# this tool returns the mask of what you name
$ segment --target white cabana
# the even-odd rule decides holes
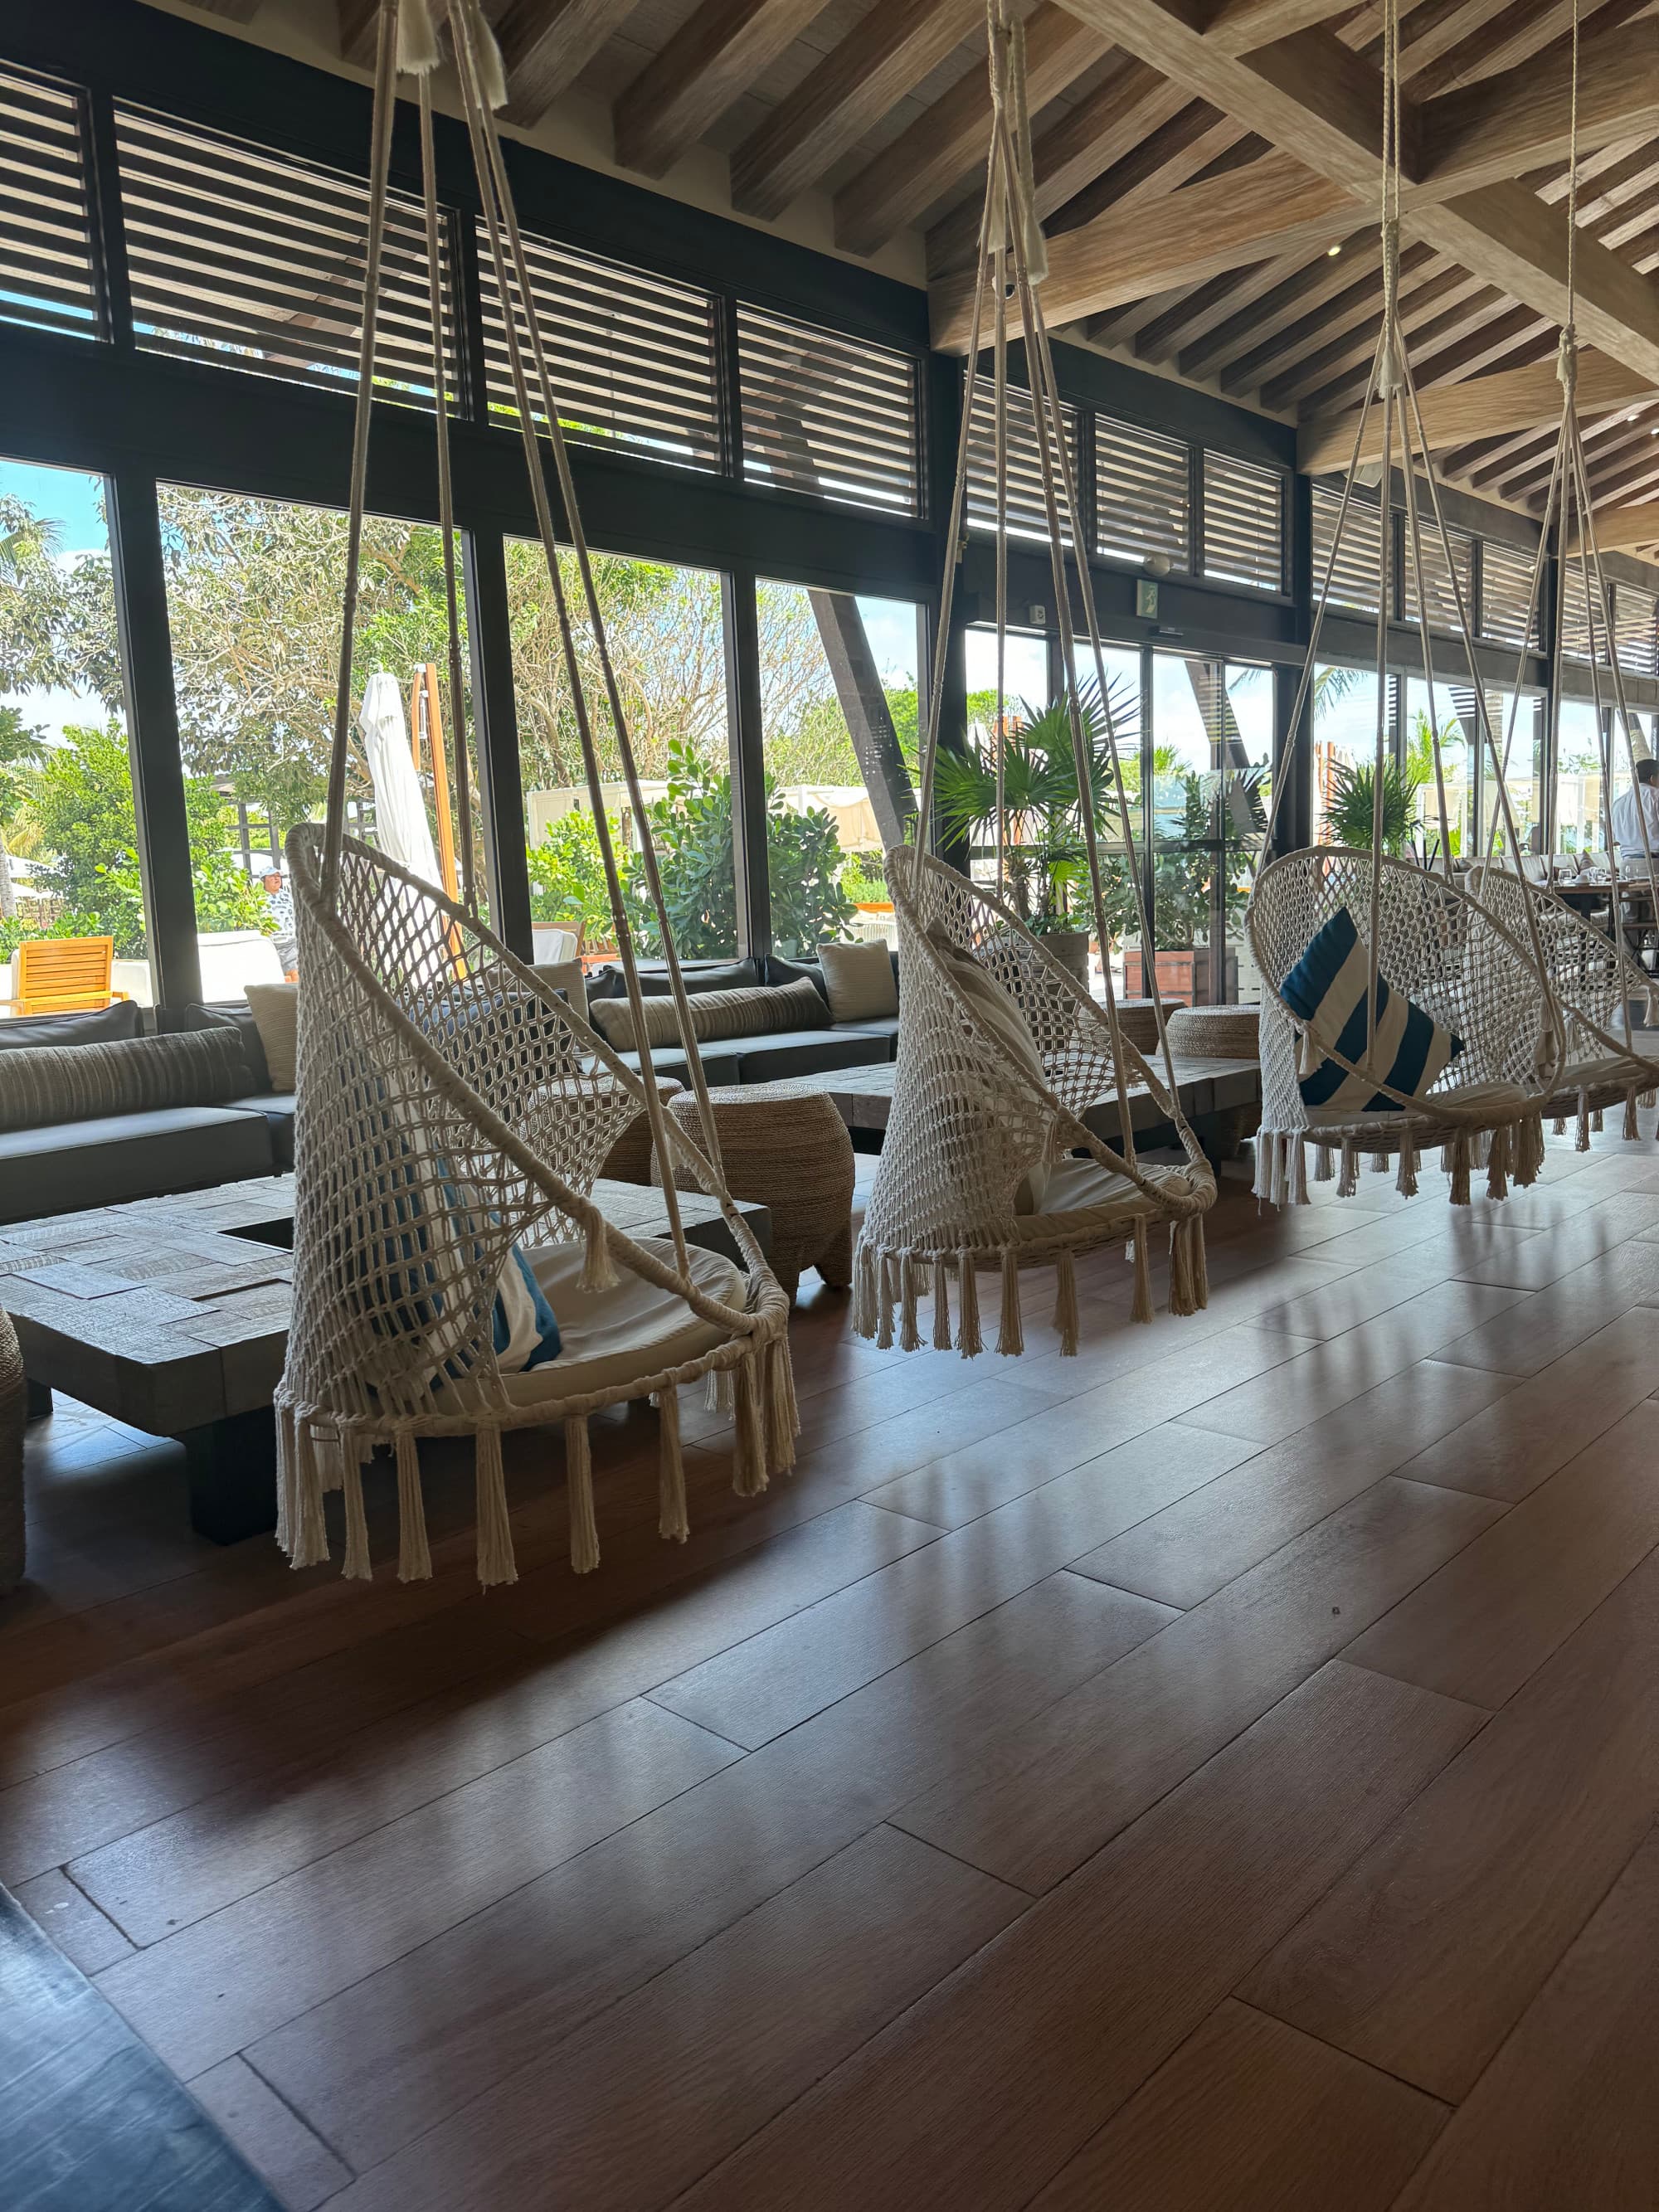
[[[443,888],[439,862],[418,774],[416,769],[398,684],[392,674],[380,670],[368,678],[357,716],[374,793],[376,842],[380,849],[439,890]]]

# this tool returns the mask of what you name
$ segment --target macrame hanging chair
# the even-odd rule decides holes
[[[1384,12],[1383,317],[1319,592],[1291,726],[1299,727],[1311,693],[1322,632],[1374,404],[1382,410],[1381,493],[1387,514],[1397,430],[1440,830],[1440,873],[1383,853],[1391,533],[1379,531],[1372,841],[1369,851],[1325,846],[1289,852],[1261,868],[1247,908],[1247,930],[1265,988],[1261,1024],[1263,1100],[1255,1190],[1270,1203],[1307,1202],[1307,1147],[1314,1147],[1316,1180],[1338,1176],[1340,1196],[1354,1192],[1362,1153],[1380,1170],[1397,1161],[1396,1188],[1414,1195],[1421,1153],[1437,1147],[1454,1205],[1469,1202],[1472,1171],[1484,1165],[1489,1197],[1534,1182],[1544,1159],[1543,1115],[1554,1111],[1567,1068],[1566,1022],[1552,977],[1539,908],[1532,899],[1483,902],[1455,879],[1416,483],[1420,465],[1473,688],[1479,743],[1495,775],[1498,815],[1509,853],[1519,851],[1516,821],[1478,665],[1462,579],[1454,557],[1402,327],[1399,303],[1401,139],[1399,0],[1387,0]],[[1346,945],[1350,951],[1328,1000],[1319,997],[1321,964]],[[1269,854],[1288,778],[1276,787],[1262,852]]]
[[[471,1437],[476,1455],[477,1572],[485,1585],[516,1578],[501,1438],[519,1427],[562,1429],[572,1567],[583,1572],[599,1563],[588,1419],[603,1409],[650,1397],[659,1408],[659,1533],[684,1541],[688,1531],[677,1392],[696,1382],[735,1413],[734,1488],[751,1495],[793,1460],[796,1420],[787,1331],[788,1303],[725,1188],[701,1066],[574,493],[493,115],[502,97],[499,58],[475,0],[451,0],[449,16],[495,276],[508,313],[506,337],[532,487],[635,1033],[644,1035],[639,974],[601,792],[599,757],[577,657],[535,422],[541,417],[600,667],[702,1121],[700,1146],[665,1111],[647,1052],[630,1068],[574,1008],[493,936],[477,911],[465,750],[456,782],[464,884],[454,900],[343,828],[354,620],[363,511],[390,137],[398,66],[417,76],[432,312],[439,498],[449,629],[450,727],[465,729],[450,471],[429,78],[439,52],[424,1],[382,0],[343,632],[325,829],[302,825],[289,840],[300,946],[294,1322],[278,1391],[279,1539],[298,1567],[328,1557],[324,1492],[343,1489],[346,1575],[371,1574],[361,1468],[382,1446],[396,1455],[402,1579],[431,1574],[417,1444],[426,1437]],[[607,1221],[592,1193],[611,1143],[644,1112],[662,1174],[667,1236],[635,1238]],[[714,1192],[740,1264],[688,1241],[676,1180]],[[525,1360],[526,1345],[548,1342],[536,1293],[550,1304],[561,1340],[556,1358]]]
[[[1596,542],[1595,514],[1577,406],[1578,348],[1575,322],[1579,179],[1577,115],[1579,9],[1572,9],[1571,109],[1566,213],[1568,242],[1567,313],[1557,353],[1562,404],[1522,636],[1533,635],[1552,536],[1559,550],[1549,683],[1559,727],[1567,626],[1566,591],[1575,568],[1584,605],[1591,694],[1598,737],[1602,831],[1608,858],[1608,926],[1605,931],[1558,896],[1549,884],[1532,879],[1518,854],[1498,852],[1498,816],[1491,817],[1483,862],[1471,872],[1470,891],[1511,934],[1524,933],[1527,906],[1532,908],[1552,992],[1563,1015],[1566,1051],[1556,1094],[1544,1107],[1559,1135],[1576,1118],[1577,1149],[1586,1151],[1607,1110],[1623,1106],[1623,1136],[1638,1139],[1638,1105],[1653,1105],[1656,1062],[1638,1042],[1632,1010],[1640,1009],[1650,1036],[1659,1017],[1659,988],[1626,949],[1626,884],[1612,823],[1617,726],[1623,726],[1626,762],[1634,783],[1638,740],[1613,628],[1607,586]],[[1643,872],[1659,912],[1659,872],[1645,809],[1638,805]],[[1520,665],[1503,748],[1505,781],[1520,702]]]
[[[1133,1318],[1152,1318],[1152,1247],[1168,1236],[1170,1311],[1187,1315],[1207,1304],[1202,1217],[1215,1199],[1215,1177],[1181,1111],[1155,977],[1152,985],[1164,1072],[1162,1077],[1122,1034],[1108,960],[1103,1008],[1052,957],[1005,900],[1003,753],[1007,592],[1008,303],[1017,298],[1044,501],[1094,934],[1109,945],[1091,758],[1063,547],[1082,545],[1075,487],[1037,290],[1047,269],[1044,241],[1035,212],[1021,26],[992,0],[988,24],[993,121],[963,413],[928,713],[921,737],[917,840],[886,856],[898,940],[902,1006],[891,1111],[855,1259],[854,1329],[883,1346],[922,1346],[918,1300],[932,1299],[931,1344],[972,1356],[983,1349],[977,1277],[986,1268],[1000,1279],[999,1352],[1024,1350],[1019,1277],[1031,1268],[1056,1270],[1055,1323],[1062,1354],[1078,1350],[1077,1258],[1106,1246],[1126,1246],[1134,1264]],[[964,518],[970,439],[988,309],[994,357],[997,687],[997,888],[980,886],[932,854],[930,836],[946,653]],[[1087,560],[1078,557],[1074,575],[1105,726],[1125,872],[1133,887],[1142,945],[1151,943]],[[1184,1158],[1178,1164],[1137,1158],[1135,1120],[1170,1127]],[[1109,1147],[1085,1118],[1091,1107],[1115,1098],[1121,1152]]]

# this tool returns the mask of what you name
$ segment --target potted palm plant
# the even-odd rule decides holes
[[[1087,988],[1091,936],[1086,855],[1082,836],[1070,704],[1064,696],[1039,708],[1026,702],[1010,702],[1000,730],[969,726],[961,750],[939,750],[934,793],[945,835],[981,845],[995,838],[998,757],[1001,757],[1006,878],[1010,902],[1027,927]],[[1110,685],[1103,703],[1097,684],[1085,684],[1079,696],[1097,836],[1103,848],[1121,845],[1111,774],[1108,715],[1127,758],[1125,774],[1133,788],[1137,701],[1128,686]],[[1115,872],[1108,862],[1106,890],[1114,900]],[[1108,927],[1118,927],[1122,918],[1113,908]]]

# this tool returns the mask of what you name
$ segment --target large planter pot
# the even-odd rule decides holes
[[[1159,994],[1166,1002],[1200,1006],[1211,1003],[1214,996],[1212,952],[1206,948],[1158,951],[1156,957],[1156,975]],[[1125,951],[1125,996],[1133,997],[1149,995],[1149,984],[1139,946],[1131,945]],[[1226,982],[1224,994],[1229,999],[1236,994],[1237,963],[1234,951],[1229,946],[1224,952]]]
[[[1045,932],[1039,939],[1044,949],[1070,973],[1085,990],[1089,989],[1091,934],[1085,930]]]

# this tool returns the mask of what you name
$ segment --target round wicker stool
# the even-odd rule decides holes
[[[780,1284],[793,1299],[802,1268],[813,1265],[831,1287],[846,1288],[851,1284],[853,1242],[851,1212],[856,1173],[851,1143],[841,1116],[823,1092],[781,1085],[715,1088],[710,1092],[727,1187],[735,1198],[764,1204],[772,1216],[770,1263]],[[700,1138],[695,1094],[684,1090],[670,1103],[670,1110],[695,1142]],[[688,1171],[681,1170],[676,1180],[687,1188],[695,1187]]]
[[[649,1119],[643,1107],[613,1145],[600,1170],[603,1178],[646,1186],[655,1180],[653,1172],[653,1158]],[[659,1095],[668,1103],[684,1088],[673,1079],[658,1078]]]
[[[1169,1013],[1166,1029],[1172,1054],[1190,1057],[1251,1060],[1259,1059],[1259,1008],[1255,1006],[1223,1005],[1177,1007]]]
[[[0,1311],[0,1597],[22,1580],[25,1565],[25,1533],[23,1466],[23,1440],[27,1411],[27,1389],[22,1358],[10,1317]]]
[[[1121,1036],[1144,1055],[1149,1055],[1157,1049],[1158,1042],[1156,1008],[1151,998],[1120,998],[1116,1001],[1116,1012]],[[1172,1024],[1174,1016],[1172,1011],[1166,1014],[1166,1019]]]

